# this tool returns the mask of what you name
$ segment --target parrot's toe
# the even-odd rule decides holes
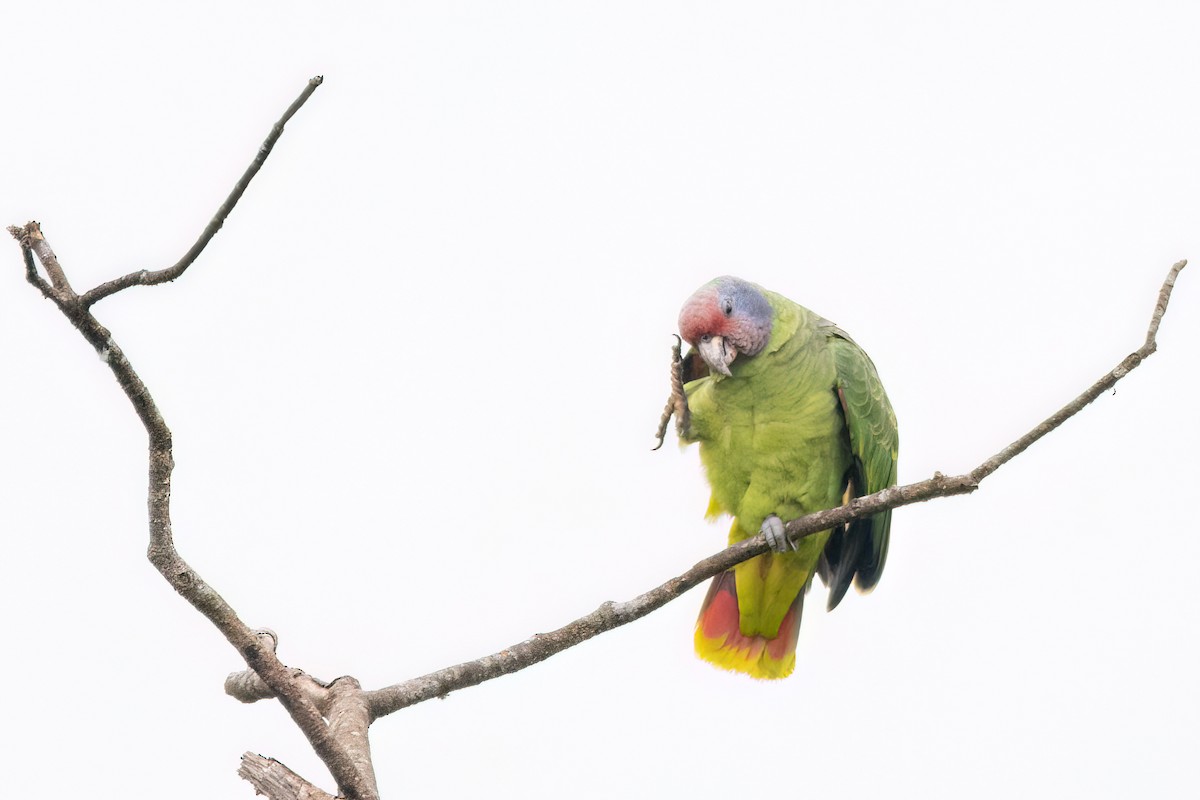
[[[772,551],[779,553],[785,553],[796,550],[795,545],[791,543],[787,537],[784,525],[777,515],[772,514],[764,519],[760,529]]]

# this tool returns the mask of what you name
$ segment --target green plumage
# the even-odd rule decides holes
[[[738,357],[729,365],[730,377],[713,373],[684,385],[691,417],[687,440],[696,442],[713,492],[708,514],[728,513],[734,517],[730,544],[758,534],[765,518],[773,514],[785,521],[842,504],[852,497],[877,491],[895,483],[898,434],[895,418],[874,367],[867,355],[837,327],[780,295],[760,289],[772,309],[770,337],[762,351],[751,357]],[[789,624],[799,625],[799,600],[817,571],[831,588],[830,607],[836,605],[852,579],[863,592],[873,587],[883,569],[890,524],[890,511],[862,521],[846,530],[826,531],[801,539],[795,552],[766,554],[735,568],[737,609],[741,636],[770,640],[789,633],[779,629],[790,609],[797,608]],[[795,652],[787,654],[787,663],[768,664],[767,655],[747,653],[747,663],[722,651],[734,647],[703,633],[704,613],[697,631],[697,650],[710,661],[760,677],[781,677],[791,671]]]

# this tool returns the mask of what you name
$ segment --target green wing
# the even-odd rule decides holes
[[[825,322],[822,327],[828,337],[828,346],[833,355],[837,374],[835,387],[845,420],[854,462],[845,478],[846,494],[851,498],[874,493],[895,484],[897,479],[898,432],[895,416],[873,363],[863,350],[833,324]],[[823,582],[829,587],[828,609],[836,607],[852,582],[860,592],[868,592],[877,584],[885,565],[890,531],[891,514],[889,510],[867,518],[856,520],[831,535],[818,569]]]

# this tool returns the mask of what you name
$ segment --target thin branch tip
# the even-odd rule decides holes
[[[1147,355],[1156,351],[1157,347],[1156,338],[1162,317],[1164,316],[1172,293],[1176,279],[1188,263],[1187,259],[1181,259],[1173,265],[1162,285],[1156,301],[1154,312],[1152,316],[1143,347],[1133,355]]]
[[[288,107],[278,121],[273,124],[267,137],[258,148],[252,161],[189,250],[172,266],[156,270],[139,269],[99,285],[84,293],[80,298],[81,306],[88,308],[103,299],[131,287],[157,285],[172,282],[178,278],[194,263],[210,242],[223,227],[228,217],[272,151],[273,147],[283,133],[285,124],[294,116],[323,82],[323,76],[315,76],[309,80],[301,93]]]

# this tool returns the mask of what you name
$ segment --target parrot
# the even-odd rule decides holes
[[[763,532],[772,549],[713,578],[693,633],[696,654],[716,666],[761,679],[782,679],[793,673],[804,599],[815,573],[828,589],[827,611],[838,606],[851,583],[864,595],[875,587],[885,566],[890,532],[891,510],[789,543],[782,522],[834,507],[897,483],[898,433],[896,418],[872,360],[845,332],[829,321],[786,298],[739,278],[723,275],[700,287],[683,305],[678,320],[680,335],[691,347],[679,366],[687,422],[679,427],[681,447],[698,442],[700,459],[712,491],[706,517],[732,516],[729,545]]]

